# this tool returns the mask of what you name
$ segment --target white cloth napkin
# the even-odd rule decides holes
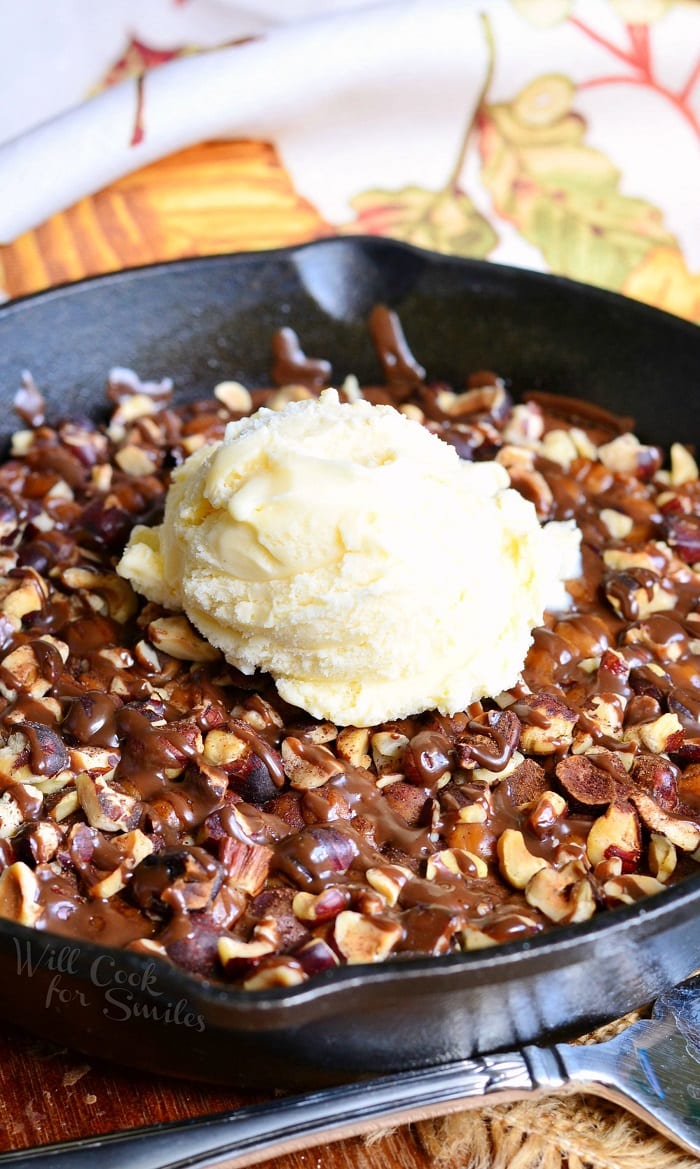
[[[700,319],[700,214],[700,80],[697,75],[700,40],[700,4],[656,0],[344,0],[237,3],[233,0],[60,0],[0,0],[0,74],[11,97],[0,113],[0,239],[6,242],[133,169],[193,143],[223,137],[273,140],[298,189],[338,231],[367,231],[407,238],[418,244],[566,274],[637,295]]]

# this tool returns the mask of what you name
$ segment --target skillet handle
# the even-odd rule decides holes
[[[370,1132],[393,1125],[481,1105],[486,1094],[498,1095],[500,1101],[513,1100],[536,1089],[525,1058],[516,1051],[393,1075],[238,1109],[228,1113],[36,1147],[29,1150],[0,1154],[0,1166],[15,1169],[125,1169],[203,1169],[207,1166],[225,1165],[226,1169],[236,1169],[299,1149]]]

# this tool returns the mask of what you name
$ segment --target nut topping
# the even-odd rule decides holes
[[[661,470],[661,452],[629,434],[630,421],[545,393],[513,406],[501,378],[482,370],[462,388],[426,381],[393,316],[380,308],[371,319],[388,385],[367,388],[349,376],[341,389],[342,401],[383,401],[453,446],[463,459],[496,460],[544,523],[572,520],[582,529],[583,574],[566,585],[569,607],[545,613],[519,676],[508,689],[446,716],[434,710],[367,728],[312,719],[282,701],[269,677],[241,675],[181,613],[139,598],[114,569],[133,526],[158,524],[173,467],[222,436],[230,418],[316,396],[331,379],[327,362],[305,356],[291,331],[277,341],[276,385],[252,391],[236,382],[220,382],[210,399],[174,405],[171,382],[144,383],[128,370],[113,370],[108,387],[113,412],[107,428],[79,419],[51,426],[36,387],[25,383],[20,429],[0,474],[0,917],[79,937],[88,916],[103,940],[253,992],[297,986],[334,967],[491,947],[659,894],[700,864],[700,488],[695,455],[681,443],[670,448],[670,469]],[[480,572],[479,548],[473,549],[473,572]]]

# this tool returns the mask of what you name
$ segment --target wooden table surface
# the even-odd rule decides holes
[[[0,247],[0,288],[13,297],[63,282],[124,267],[187,256],[283,246],[329,234],[330,227],[296,194],[272,147],[261,143],[208,143],[152,165],[71,208],[6,247]],[[232,1091],[126,1071],[47,1044],[0,1023],[0,1150],[20,1149],[31,1145],[224,1110],[250,1101]],[[408,1126],[368,1143],[358,1138],[278,1158],[274,1164],[281,1169],[426,1169],[432,1163]]]

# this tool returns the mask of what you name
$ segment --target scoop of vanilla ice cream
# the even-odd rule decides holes
[[[482,696],[495,694],[515,683],[548,595],[561,580],[561,543],[540,527],[533,505],[509,488],[507,471],[495,462],[466,463],[452,447],[393,409],[360,401],[342,405],[335,390],[326,390],[320,398],[293,403],[279,413],[265,409],[227,427],[223,441],[198,450],[174,474],[160,528],[136,527],[118,569],[148,599],[185,612],[202,634],[245,674],[259,668],[273,675],[282,698],[316,716],[343,725],[369,725],[433,708],[450,715]],[[579,533],[569,535],[568,566]]]

